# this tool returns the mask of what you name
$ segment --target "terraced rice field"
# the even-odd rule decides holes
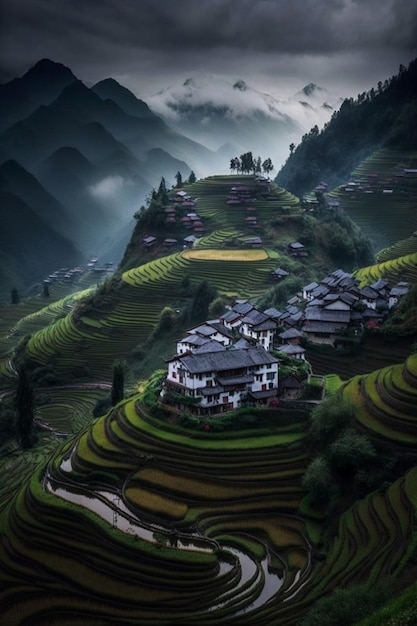
[[[368,373],[374,370],[376,365],[380,367],[394,365],[402,362],[406,359],[410,352],[410,345],[415,339],[405,338],[399,339],[394,343],[385,343],[378,335],[367,334],[361,347],[359,354],[338,354],[337,351],[332,353],[307,350],[306,357],[312,366],[313,372],[320,375],[325,375],[332,373],[339,375],[345,381],[357,375]]]
[[[416,253],[417,251],[417,230],[411,236],[399,241],[384,249],[379,251],[376,257],[378,263],[380,263]]]
[[[408,179],[395,177],[396,173],[406,168],[415,168],[417,164],[417,153],[396,151],[383,149],[377,151],[363,162],[352,174],[352,179],[362,181],[363,189],[348,193],[341,188],[334,191],[330,194],[339,200],[341,206],[370,239],[376,252],[390,246],[399,240],[408,238],[411,230],[417,229],[417,213],[415,209],[417,198],[417,179],[413,178]]]
[[[302,431],[284,432],[256,438],[255,430],[225,443],[167,431],[143,412],[137,398],[133,398],[99,420],[56,453],[45,470],[39,470],[5,515],[1,578],[14,581],[2,599],[2,615],[10,625],[18,614],[41,624],[58,624],[63,610],[73,624],[83,624],[94,615],[108,623],[127,623],[140,617],[140,624],[197,619],[199,623],[233,623],[233,615],[239,615],[239,623],[251,623],[254,607],[261,608],[269,595],[279,592],[283,599],[296,578],[304,579],[310,568],[310,545],[303,535],[303,523],[296,511],[303,493],[299,485],[306,460],[302,447]],[[36,562],[37,576],[28,584],[27,576]],[[264,585],[264,577],[269,574],[269,592]]]
[[[192,260],[202,260],[225,261],[246,261],[251,262],[264,260],[268,258],[268,253],[264,250],[215,250],[211,249],[207,250],[200,250],[199,249],[184,251],[182,254],[184,258]]]
[[[298,511],[303,493],[300,485],[308,460],[303,449],[303,433],[299,427],[276,429],[269,435],[255,430],[239,433],[224,441],[204,432],[191,434],[148,416],[138,395],[121,404],[57,450],[45,467],[38,467],[30,481],[3,510],[0,581],[11,582],[2,593],[1,616],[12,626],[21,620],[41,626],[58,626],[64,614],[68,623],[130,624],[138,619],[143,625],[184,623],[295,626],[315,600],[337,586],[373,582],[390,573],[395,573],[413,553],[410,549],[417,505],[416,470],[396,482],[384,493],[372,494],[341,516],[337,535],[328,548],[324,560],[314,559],[319,535]],[[415,363],[406,365],[408,374],[415,377]],[[396,381],[405,397],[410,390]]]
[[[194,283],[205,280],[217,286],[219,292],[249,298],[254,297],[268,286],[269,273],[276,265],[278,256],[276,252],[264,250],[204,251],[189,251],[185,250],[153,261],[125,273],[118,287],[120,295],[106,312],[97,316],[89,312],[83,314],[77,305],[89,292],[73,295],[34,314],[26,317],[19,323],[19,331],[25,334],[32,331],[32,336],[28,344],[27,353],[39,365],[53,364],[60,377],[83,368],[85,375],[96,380],[110,380],[113,361],[127,356],[134,347],[147,341],[158,321],[159,315],[163,308],[170,304],[169,294],[173,303],[178,301],[178,291],[185,275]],[[67,304],[76,305],[74,309],[69,309]],[[6,375],[7,359],[3,365]],[[44,324],[36,333],[36,328]]]
[[[207,228],[213,232],[226,229],[243,231],[249,235],[259,234],[259,229],[267,229],[271,220],[285,210],[286,214],[294,214],[299,215],[301,211],[299,199],[283,189],[279,188],[274,190],[273,196],[269,198],[263,198],[259,196],[259,189],[254,181],[254,176],[234,176],[223,176],[209,177],[196,182],[192,185],[187,186],[187,193],[196,199],[196,210],[203,220]],[[251,202],[243,201],[239,204],[231,205],[227,203],[227,197],[231,187],[245,184],[257,197]],[[256,216],[257,223],[256,227],[249,226],[246,219],[249,215]],[[247,212],[250,207],[252,212]]]
[[[417,283],[417,252],[391,259],[369,266],[361,268],[355,273],[355,277],[359,280],[359,287],[371,284],[382,278],[387,281],[392,285],[401,280],[409,281],[411,283]]]
[[[394,365],[383,368],[362,376],[357,376],[346,382],[342,389],[343,396],[353,401],[357,410],[356,417],[359,426],[365,430],[368,436],[375,438],[376,442],[385,447],[394,443],[399,446],[405,451],[415,454],[417,439],[417,354],[411,354],[403,364]]]

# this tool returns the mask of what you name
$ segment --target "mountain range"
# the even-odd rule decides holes
[[[127,243],[125,227],[151,190],[158,186],[162,176],[171,186],[179,170],[184,180],[193,170],[198,177],[228,169],[229,159],[245,150],[280,160],[294,138],[299,138],[305,126],[329,116],[332,108],[319,104],[329,94],[312,83],[285,103],[257,91],[240,79],[231,85],[224,81],[203,76],[186,80],[180,89],[170,88],[150,98],[149,105],[111,78],[99,82],[89,89],[64,65],[43,58],[23,76],[0,86],[0,189],[3,193],[2,215],[7,220],[12,211],[17,212],[17,223],[22,223],[29,210],[36,216],[30,242],[38,252],[39,279],[64,263],[59,255],[52,263],[46,247],[63,236],[72,251],[65,264],[76,264],[101,250],[105,260],[117,260],[104,257],[117,249],[122,250]],[[16,233],[3,274],[0,291],[5,292],[13,287],[26,288],[35,277],[25,261],[27,249]],[[125,233],[120,241],[114,242],[115,233]]]

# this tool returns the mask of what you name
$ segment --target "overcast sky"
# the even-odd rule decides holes
[[[0,0],[1,11],[0,20],[0,83],[22,74],[39,59],[46,57],[69,66],[87,85],[111,76],[143,98],[200,71],[243,79],[251,85],[282,99],[312,81],[341,95],[355,95],[397,72],[400,63],[406,64],[417,55],[417,0],[119,0]]]

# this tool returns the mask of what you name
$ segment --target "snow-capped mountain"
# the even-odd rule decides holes
[[[242,151],[251,151],[264,157],[271,157],[277,168],[281,165],[288,155],[288,147],[291,142],[298,143],[304,133],[309,131],[316,124],[320,127],[329,119],[334,109],[341,104],[323,88],[311,83],[287,100],[279,100],[250,86],[243,80],[230,81],[223,77],[205,74],[189,77],[181,84],[173,85],[147,98],[147,102],[151,109],[182,132],[212,149],[219,150],[224,157],[227,151],[224,147],[224,143],[231,144],[231,149],[235,149],[231,157]]]

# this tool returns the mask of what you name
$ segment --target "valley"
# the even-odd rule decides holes
[[[89,230],[108,219],[109,233],[123,232],[122,238],[112,237],[96,268],[89,236],[66,262],[35,265],[28,296],[0,306],[0,619],[9,626],[75,626],[217,624],[311,626],[324,599],[333,611],[351,601],[351,625],[368,626],[379,622],[378,607],[402,601],[415,618],[416,527],[417,361],[416,149],[379,144],[350,169],[349,177],[327,181],[317,165],[315,182],[297,196],[278,184],[303,168],[305,147],[295,150],[275,182],[260,173],[225,173],[228,163],[204,177],[186,169],[189,155],[203,160],[215,154],[173,130],[115,81],[103,81],[88,89],[60,67],[42,65],[28,77],[51,76],[41,97],[22,105],[1,135],[7,158],[0,167],[0,184],[17,216],[26,215],[26,228],[9,230],[27,248],[35,212],[38,232],[62,214],[61,233],[45,232],[42,241],[55,240],[63,256],[67,234]],[[209,372],[208,393],[269,380],[271,388],[240,396],[238,407],[206,411],[194,391]],[[273,334],[267,360],[276,366],[277,380],[230,358],[233,351],[261,354],[257,341],[267,344]],[[124,194],[116,176],[135,171],[140,161],[145,184],[153,181],[144,206],[137,206],[143,179],[136,179]],[[30,155],[28,150],[33,132],[49,119],[60,131]],[[69,279],[58,271],[45,292],[43,280],[61,266],[84,268]],[[204,366],[183,383],[184,367],[197,354]],[[227,355],[228,368],[214,372],[206,364],[215,354]],[[85,184],[95,191],[95,215],[82,204]],[[122,251],[119,264],[105,267],[111,247]],[[119,198],[130,227],[113,215]],[[177,394],[163,395],[168,371]],[[17,272],[11,262],[5,265],[10,288]],[[225,345],[214,347],[210,341],[220,328]],[[302,142],[310,146],[323,135],[314,132]],[[24,412],[18,397],[26,380]],[[13,89],[33,90],[18,80]],[[173,184],[176,171],[185,176]]]

